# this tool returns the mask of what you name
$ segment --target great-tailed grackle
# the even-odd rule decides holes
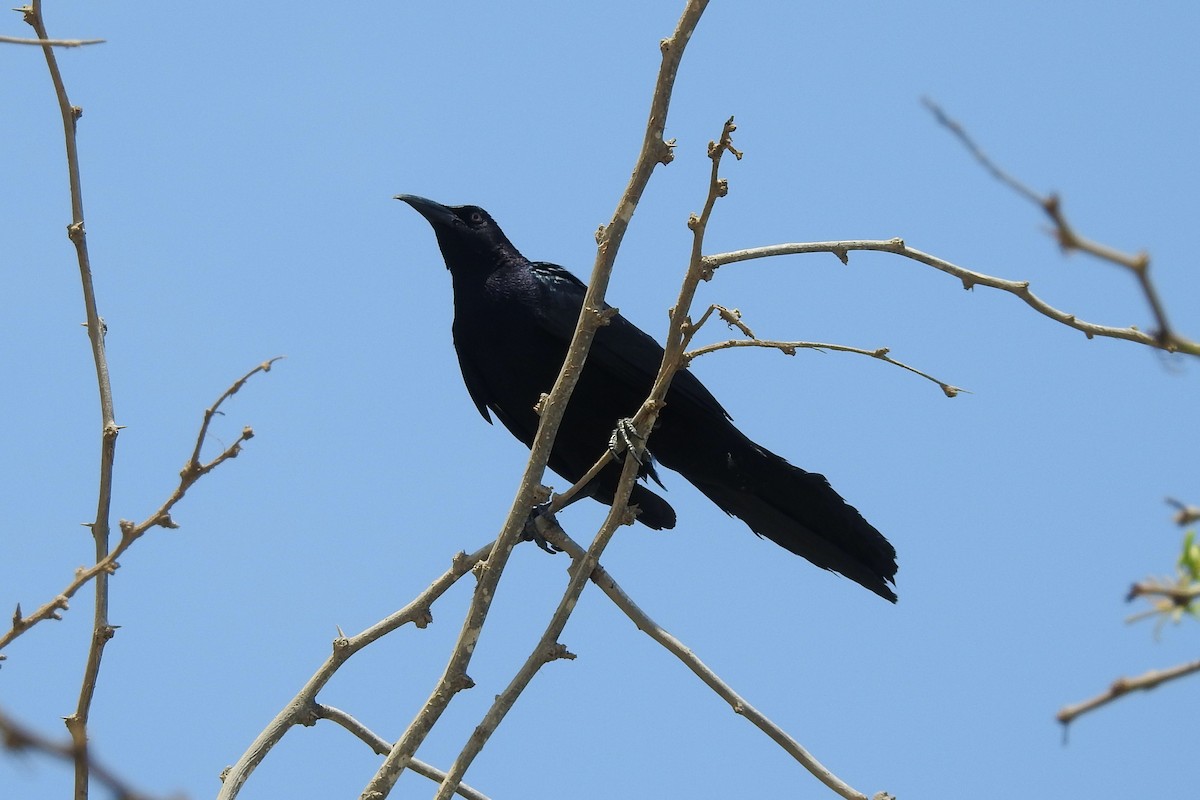
[[[490,422],[489,411],[528,447],[539,425],[534,406],[552,386],[564,360],[587,287],[561,266],[525,259],[485,210],[471,205],[450,207],[413,195],[399,195],[431,224],[452,279],[454,302],[453,339],[466,387],[481,414]],[[823,568],[836,571],[894,603],[895,550],[887,540],[833,490],[824,476],[799,469],[742,435],[715,397],[686,369],[676,373],[648,445],[641,476],[657,480],[653,460],[680,473],[724,511],[743,520],[754,531]],[[583,477],[607,447],[617,421],[635,413],[648,394],[664,353],[659,343],[617,313],[598,332],[564,416],[548,464],[554,471],[573,483]],[[630,501],[641,509],[637,520],[654,529],[672,528],[677,520],[671,505],[641,484],[635,486]],[[611,463],[585,490],[600,502],[612,504],[620,468]]]

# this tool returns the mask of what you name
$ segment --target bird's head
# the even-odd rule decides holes
[[[482,208],[470,205],[456,206],[447,206],[419,196],[402,194],[394,197],[407,203],[423,216],[433,229],[448,269],[453,272],[457,269],[468,269],[477,264],[502,262],[521,257],[491,216]]]

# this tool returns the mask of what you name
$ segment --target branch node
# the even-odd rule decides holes
[[[674,148],[676,145],[676,140],[674,138],[667,140],[660,140],[661,144],[660,153],[658,157],[658,162],[664,165],[669,165],[674,159]]]
[[[549,663],[558,660],[576,660],[576,655],[570,652],[564,644],[556,642],[548,645],[543,654],[544,663]]]
[[[1138,252],[1133,258],[1130,265],[1132,270],[1139,275],[1145,275],[1149,268],[1150,262],[1150,258],[1149,253],[1143,250]]]
[[[424,629],[433,622],[433,617],[431,608],[426,604],[412,619],[413,624],[419,629]]]
[[[304,705],[302,709],[297,714],[295,718],[295,723],[308,727],[315,726],[319,721],[321,717],[318,709],[315,703],[310,702]]]
[[[609,325],[612,319],[619,313],[619,309],[614,307],[608,307],[592,311],[595,319],[595,323],[597,327],[603,327]]]
[[[532,499],[535,507],[549,501],[553,495],[553,491],[550,487],[543,485],[539,485],[533,488],[533,495]]]

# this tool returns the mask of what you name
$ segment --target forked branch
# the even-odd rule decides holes
[[[109,576],[120,566],[117,560],[138,539],[153,527],[178,528],[171,516],[171,511],[197,481],[221,464],[239,454],[243,443],[253,437],[253,430],[247,426],[233,443],[208,462],[200,462],[199,457],[200,449],[206,439],[209,423],[224,402],[236,392],[254,374],[268,371],[279,356],[262,363],[240,378],[206,411],[191,456],[180,473],[180,481],[165,502],[141,523],[120,520],[121,537],[116,546],[94,565],[77,570],[74,577],[58,595],[27,615],[22,615],[19,605],[13,617],[11,629],[0,636],[0,651],[37,624],[47,619],[61,619],[61,612],[68,609],[70,600],[80,589],[99,576]]]

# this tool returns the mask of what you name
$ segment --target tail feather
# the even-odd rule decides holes
[[[726,446],[701,463],[692,459],[676,464],[669,463],[663,452],[658,454],[664,464],[678,471],[724,511],[743,520],[755,532],[824,569],[835,571],[894,603],[898,598],[892,587],[897,569],[895,548],[831,487],[824,475],[807,472],[752,442],[729,424],[728,431],[737,436],[720,437]]]
[[[641,485],[635,485],[630,498],[630,504],[638,507],[639,511],[637,518],[639,522],[655,530],[672,529],[676,523],[676,515],[674,509],[661,496]]]

